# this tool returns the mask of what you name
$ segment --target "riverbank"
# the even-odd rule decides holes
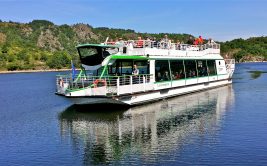
[[[0,71],[0,74],[4,74],[15,73],[27,73],[42,72],[52,72],[65,71],[69,71],[72,69],[46,69],[44,70],[21,70],[7,71]]]

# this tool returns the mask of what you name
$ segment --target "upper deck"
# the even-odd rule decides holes
[[[100,44],[86,44],[78,45],[77,48],[81,59],[81,63],[87,66],[96,66],[100,67],[102,62],[111,55],[115,55],[127,58],[127,59],[132,58],[129,56],[140,56],[145,57],[151,59],[224,59],[220,54],[220,45],[214,42],[201,45],[194,45],[182,44],[167,42],[160,42],[148,40],[129,40],[127,41],[122,41],[114,43],[115,42],[108,42]]]
[[[204,59],[222,59],[221,55],[220,54],[220,45],[214,42],[215,43],[211,43],[200,45],[196,45],[182,44],[167,42],[159,42],[147,40],[131,40],[127,41],[123,41],[115,43],[106,43],[109,44],[114,44],[111,46],[116,46],[119,48],[119,52],[116,54],[127,55],[133,55],[148,56],[151,58],[164,58],[169,57],[169,58],[173,57],[174,58],[181,57],[185,59],[190,59],[194,58],[199,59],[197,58]]]

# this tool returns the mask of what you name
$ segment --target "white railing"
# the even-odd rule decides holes
[[[220,44],[214,43],[210,43],[199,45],[195,45],[183,44],[175,43],[160,41],[142,40],[130,40],[126,41],[123,41],[115,43],[114,42],[110,43],[106,43],[108,44],[112,44],[117,45],[120,47],[124,47],[141,48],[149,48],[166,49],[176,50],[191,51],[200,51],[208,49],[220,49]]]
[[[65,93],[69,91],[74,91],[84,89],[89,89],[92,91],[98,91],[99,88],[105,88],[105,94],[100,94],[103,95],[118,95],[132,93],[142,92],[154,89],[153,88],[152,75],[146,74],[142,74],[144,75],[138,75],[134,76],[134,75],[112,76],[102,76],[104,77],[96,76],[90,76],[84,75],[77,78],[77,77],[73,80],[71,76],[69,75],[58,75],[56,79],[57,91],[57,92],[61,92],[61,94]],[[65,88],[64,85],[68,85]],[[91,94],[95,94],[97,93],[93,93]]]

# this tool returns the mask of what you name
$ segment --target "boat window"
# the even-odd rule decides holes
[[[82,47],[84,48],[79,48],[79,53],[80,51],[81,58],[86,58],[84,57],[92,56],[98,54],[98,52],[96,48],[86,47]]]
[[[171,80],[169,67],[169,63],[168,60],[156,60],[155,63],[155,74],[156,82],[163,81],[167,81]]]
[[[81,63],[89,66],[93,66],[101,64],[101,63],[103,60],[104,59],[102,55],[102,51],[101,47],[97,47],[87,46],[85,47],[79,47],[78,50],[80,57]]]
[[[122,61],[121,64],[121,73],[125,75],[128,75],[132,73],[132,66],[133,64],[132,63],[134,62],[130,61]]]
[[[112,54],[116,54],[118,52],[118,48],[114,47],[110,47],[94,46],[81,46],[83,47],[78,47],[78,51],[80,56],[81,63],[90,66],[95,66],[101,64],[104,59],[105,58],[110,55]]]
[[[121,69],[120,65],[121,67],[120,62],[121,61],[117,61],[115,62],[111,65],[108,67],[108,70],[109,74],[116,75],[120,75],[121,74],[121,70],[119,69]]]
[[[134,64],[136,64],[138,69],[139,69],[139,74],[149,74],[149,65],[148,61],[134,61]]]
[[[103,56],[104,58],[112,54],[114,54],[118,53],[119,49],[117,48],[112,48],[106,47],[108,48],[103,48]]]
[[[216,65],[215,60],[207,60],[208,72],[209,75],[216,75],[217,74],[216,71]]]
[[[173,80],[176,80],[185,78],[184,69],[183,60],[172,60],[174,61],[170,61],[170,65],[172,77]]]
[[[197,67],[198,73],[198,77],[201,77],[208,76],[207,67],[207,65],[206,60],[197,60]]]
[[[104,69],[103,65],[102,67],[98,68],[100,69],[94,70],[86,70],[86,72],[88,75],[95,76],[100,76],[102,73]]]
[[[131,75],[133,70],[133,65],[136,64],[139,70],[139,74],[149,74],[149,65],[148,61],[142,61],[124,60],[116,60],[113,64],[109,66],[108,70],[109,74],[114,75]]]
[[[186,60],[185,63],[186,77],[186,78],[190,78],[197,77],[196,65],[196,61],[194,60]]]

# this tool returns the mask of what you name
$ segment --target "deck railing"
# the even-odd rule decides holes
[[[153,83],[151,82],[152,78],[153,78],[151,74],[143,74],[139,75],[134,75],[112,76],[96,76],[80,75],[78,80],[76,76],[75,79],[72,79],[71,75],[59,75],[56,77],[57,91],[59,93],[64,93],[67,91],[73,91],[81,89],[90,88],[94,91],[98,88],[103,88],[103,86],[106,90],[106,94],[102,94],[105,95],[115,95],[131,93],[147,91],[147,90],[151,90],[152,88]],[[63,88],[64,90],[61,89]]]
[[[215,43],[208,43],[199,45],[195,45],[185,44],[175,43],[160,41],[142,40],[127,40],[129,41],[124,41],[113,43],[115,42],[109,43],[106,44],[111,44],[118,45],[119,47],[123,47],[142,48],[149,48],[166,49],[178,50],[189,51],[200,51],[208,49],[220,49],[220,44]]]

